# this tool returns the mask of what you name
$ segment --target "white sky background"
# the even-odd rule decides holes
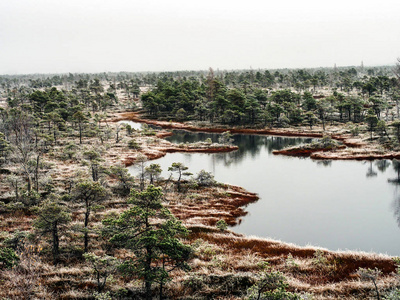
[[[400,55],[400,0],[394,0],[248,0],[244,1],[228,0],[103,0],[0,0],[0,74],[75,72],[204,70],[210,67],[217,69],[299,68],[327,66],[332,67],[335,63],[339,66],[360,65],[362,60],[366,66],[393,64]]]

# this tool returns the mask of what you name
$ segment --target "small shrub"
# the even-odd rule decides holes
[[[19,260],[20,260],[18,255],[17,255],[13,249],[9,248],[0,248],[0,269],[5,269],[5,268],[9,269],[18,264]]]
[[[228,225],[227,224],[225,220],[221,219],[222,220],[217,221],[216,226],[219,230],[223,232],[223,231],[227,230]]]
[[[76,156],[77,152],[79,148],[79,146],[72,142],[71,142],[63,148],[63,152],[64,158],[69,159],[74,159]]]
[[[4,244],[5,246],[14,250],[16,250],[23,247],[26,239],[28,235],[28,233],[24,231],[15,231],[13,234],[4,240]]]
[[[207,138],[205,141],[206,144],[211,145],[212,143],[212,139],[211,138]]]
[[[189,288],[190,288],[193,290],[202,290],[205,285],[204,280],[204,278],[200,276],[196,276],[195,274],[188,277],[188,278],[183,281],[183,286]]]
[[[94,295],[95,300],[112,300],[112,298],[110,294],[110,292],[103,293],[95,292]]]
[[[5,208],[8,210],[14,212],[22,210],[26,207],[25,206],[22,202],[11,202],[7,204],[6,203]]]
[[[193,201],[201,201],[202,199],[202,195],[196,193],[192,193],[188,195],[188,198]]]
[[[299,269],[299,266],[294,259],[291,253],[290,252],[286,259],[285,263],[286,267],[293,271],[295,271]]]
[[[216,245],[212,244],[209,243],[201,239],[197,239],[192,245],[192,246],[195,250],[195,255],[207,261],[210,261],[214,256],[223,252],[221,248]]]
[[[350,131],[353,137],[354,136],[358,136],[360,132],[360,130],[359,126],[355,126],[351,128]]]
[[[221,144],[227,145],[231,145],[232,144],[234,140],[233,141],[232,136],[230,132],[231,131],[227,131],[223,133],[219,136],[218,141]]]
[[[361,280],[371,280],[374,286],[377,298],[378,299],[380,299],[380,296],[378,288],[376,282],[377,278],[383,273],[378,269],[377,268],[373,269],[367,268],[369,269],[360,268],[357,270],[357,274],[360,276]]]
[[[84,253],[83,256],[89,265],[92,267],[94,276],[96,278],[98,291],[101,292],[104,288],[106,284],[108,278],[111,278],[113,274],[117,273],[117,269],[120,264],[119,260],[114,257],[106,255],[101,257],[96,255],[93,253]],[[102,299],[109,299],[107,298],[99,298]]]
[[[141,149],[140,145],[137,143],[135,139],[132,139],[128,141],[128,148],[132,149],[137,150]]]
[[[283,274],[279,272],[272,271],[268,269],[268,270],[263,273],[255,284],[247,290],[247,295],[246,299],[253,300],[263,299],[286,300],[294,300],[301,299],[299,295],[286,291],[288,287],[287,281]]]
[[[187,116],[187,112],[182,108],[180,108],[176,113],[176,118],[181,121],[182,121],[186,120]]]
[[[383,299],[388,300],[400,300],[400,289],[396,288],[397,289],[390,290],[388,294],[383,297]]]
[[[314,259],[312,261],[313,264],[318,267],[326,267],[328,264],[328,260],[324,254],[325,253],[321,250],[316,250],[316,252],[314,254]]]
[[[199,186],[214,186],[216,183],[215,179],[214,181],[214,177],[211,173],[204,170],[201,170],[197,175],[196,180]]]

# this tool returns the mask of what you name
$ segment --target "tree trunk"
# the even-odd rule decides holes
[[[18,180],[16,180],[15,184],[16,182],[15,186],[16,200],[17,202],[19,200],[18,185]]]
[[[88,233],[88,225],[90,213],[90,211],[88,206],[88,202],[86,205],[86,209],[84,223],[84,252],[85,254],[88,250],[88,238],[89,240]]]
[[[159,299],[162,300],[163,298],[163,281],[161,281],[160,284],[159,295]]]
[[[32,184],[32,180],[29,174],[27,174],[28,186],[27,185],[28,191],[29,196],[31,194]]]
[[[35,188],[38,193],[39,191],[39,185],[38,180],[39,174],[38,176],[39,170],[40,156],[40,152],[37,156],[36,162],[35,175]]]
[[[53,233],[52,231],[53,237],[53,258],[54,264],[57,264],[58,260],[59,252],[59,240],[58,233],[57,222],[54,222],[53,225]]]
[[[151,289],[152,282],[151,277],[151,269],[152,255],[152,251],[150,247],[146,247],[147,257],[146,256],[145,275],[145,282],[146,296],[146,300],[152,300]]]
[[[55,125],[53,129],[53,133],[55,144],[56,146],[57,144],[57,138]]]
[[[80,122],[79,123],[79,132],[80,144],[82,144],[82,126]]]

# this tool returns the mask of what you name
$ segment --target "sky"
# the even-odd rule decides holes
[[[392,65],[400,55],[400,0],[392,0],[255,0],[60,0],[0,0],[0,74],[90,72],[206,70],[210,67],[221,70],[246,69],[305,68],[343,66],[359,66],[363,60],[364,66]]]

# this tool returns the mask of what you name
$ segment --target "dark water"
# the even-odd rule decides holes
[[[396,256],[400,254],[400,190],[397,183],[397,165],[388,160],[369,162],[347,161],[315,161],[308,159],[272,155],[272,150],[310,141],[310,139],[249,135],[234,135],[234,143],[239,146],[239,150],[231,153],[206,154],[198,153],[180,153],[168,154],[164,157],[153,162],[160,164],[163,170],[167,170],[173,162],[181,162],[189,167],[189,171],[195,174],[202,169],[213,173],[217,181],[245,187],[248,191],[259,193],[260,201],[247,206],[248,215],[243,218],[241,224],[232,229],[236,232],[281,240],[303,246],[308,245],[319,246],[333,250],[358,250],[385,253]],[[176,132],[169,140],[177,143],[204,140],[209,137],[216,141],[219,135],[202,133],[183,132]],[[169,173],[164,171],[163,176],[169,176]]]

